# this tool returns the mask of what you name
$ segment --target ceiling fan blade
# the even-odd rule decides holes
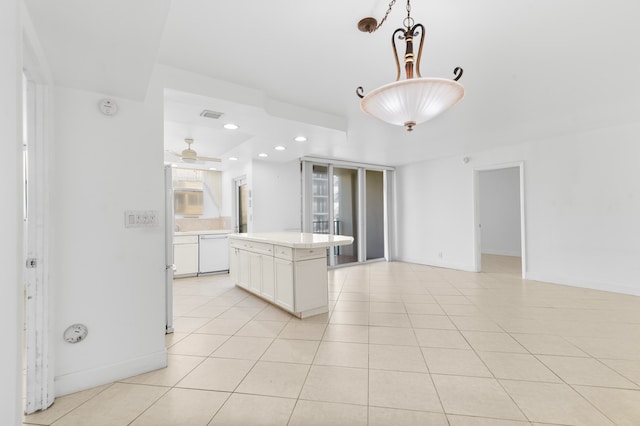
[[[177,157],[181,157],[180,158],[183,156],[179,153],[171,150],[165,150],[165,152],[166,152],[173,155]]]
[[[202,156],[198,156],[197,158],[198,160],[214,162],[221,162],[221,160],[220,158],[206,157]]]

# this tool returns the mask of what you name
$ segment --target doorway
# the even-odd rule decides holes
[[[245,176],[240,178],[234,179],[234,189],[235,207],[234,222],[235,220],[234,232],[239,233],[248,233],[249,199],[249,193]]]
[[[474,169],[475,247],[476,271],[481,272],[511,271],[526,278],[525,234],[523,162],[503,165]]]

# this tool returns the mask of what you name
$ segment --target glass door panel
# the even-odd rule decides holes
[[[320,165],[313,165],[312,170],[312,233],[328,234],[330,233],[329,196],[328,167]]]
[[[345,235],[354,237],[354,242],[350,245],[338,247],[334,248],[335,264],[341,264],[357,262],[358,260],[358,169],[352,169],[334,167],[332,187],[333,191],[333,233],[337,235]]]
[[[382,171],[366,170],[365,174],[366,190],[366,206],[365,210],[366,218],[366,260],[379,259],[384,257],[384,250],[385,246],[384,235],[384,175]]]

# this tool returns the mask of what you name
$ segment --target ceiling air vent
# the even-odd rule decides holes
[[[225,113],[213,111],[209,110],[203,110],[200,114],[200,116],[213,119],[218,119]]]

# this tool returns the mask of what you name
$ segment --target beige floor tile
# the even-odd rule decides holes
[[[70,426],[101,426],[126,425],[140,415],[170,389],[166,387],[150,386],[133,384],[115,383],[57,421],[55,425]]]
[[[369,335],[369,326],[333,324],[328,324],[322,339],[325,341],[334,341],[358,343],[368,343]]]
[[[202,362],[206,358],[202,357],[177,355],[168,354],[168,367],[122,380],[122,382],[161,386],[173,386],[177,383]]]
[[[586,425],[601,426],[613,424],[572,388],[564,384],[500,380],[501,384],[526,415],[530,421],[545,423],[573,425]]]
[[[634,426],[640,424],[640,390],[613,389],[597,387],[575,386],[575,388],[579,393],[593,404],[617,425],[623,425]]]
[[[168,349],[169,354],[179,355],[208,356],[220,346],[228,339],[228,336],[207,334],[191,334]]]
[[[617,359],[640,360],[640,343],[637,336],[633,339],[620,339],[597,337],[567,337],[568,341],[592,356],[598,358]]]
[[[368,344],[341,342],[329,342],[325,341],[321,342],[313,362],[314,365],[322,365],[348,367],[364,368],[368,368]]]
[[[232,319],[237,319],[250,320],[263,310],[265,308],[259,307],[243,307],[233,306],[218,316],[217,318]]]
[[[411,328],[411,323],[410,323],[408,315],[403,313],[391,313],[371,312],[369,316],[369,325],[374,326],[387,326],[396,327]]]
[[[296,400],[292,399],[252,395],[236,394],[232,394],[209,425],[240,426],[286,426],[293,410]]]
[[[389,303],[399,303],[403,302],[402,295],[397,293],[392,293],[388,292],[382,293],[377,293],[373,292],[370,296],[370,302]],[[404,310],[401,312],[405,312]]]
[[[325,323],[314,323],[301,321],[296,319],[292,319],[285,326],[278,336],[279,338],[288,339],[313,340],[321,340],[327,326]]]
[[[211,356],[219,358],[230,358],[239,359],[258,360],[263,355],[274,339],[269,337],[230,336],[219,348],[215,350]]]
[[[383,344],[409,346],[418,346],[418,343],[412,328],[384,327],[377,327],[371,326],[369,329],[369,342],[373,344]]]
[[[501,352],[527,353],[527,350],[515,340],[507,333],[484,332],[476,331],[461,331],[462,334],[474,349],[480,352],[496,351]]]
[[[558,377],[535,357],[529,354],[492,352],[481,352],[478,354],[497,379],[505,379],[550,382],[562,382]]]
[[[531,423],[524,421],[506,420],[482,417],[477,417],[454,415],[449,414],[447,417],[451,426],[525,426]]]
[[[584,357],[588,356],[588,355],[562,337],[553,335],[527,334],[510,334],[514,338],[532,354],[551,355],[556,355]]]
[[[300,400],[297,403],[288,426],[325,426],[330,425],[367,426],[367,407],[365,406],[324,402]]]
[[[460,332],[456,330],[419,329],[414,329],[419,345],[426,347],[433,347],[457,349],[470,349],[470,346]]]
[[[332,324],[359,325],[369,325],[369,312],[340,312],[336,311],[332,314],[329,322]]]
[[[635,384],[640,385],[640,361],[630,360],[617,360],[601,359],[601,361],[628,379],[634,382]]]
[[[412,314],[408,314],[413,328],[425,328],[436,329],[453,330],[457,330],[456,326],[451,321],[448,316],[440,315],[434,315]]]
[[[189,335],[189,333],[180,333],[172,332],[174,333],[165,334],[165,347],[168,348],[183,339]]]
[[[442,304],[441,306],[445,313],[450,316],[482,316],[483,312],[476,307],[472,305],[450,304]]]
[[[410,295],[402,295],[401,299],[405,304],[436,304],[435,300],[430,294]],[[444,314],[444,312],[441,313]]]
[[[174,317],[174,331],[178,333],[190,333],[200,328],[212,320],[210,318],[194,317]]]
[[[442,412],[442,408],[433,384],[429,375],[424,373],[417,373],[393,371],[369,370],[369,406],[436,412]]]
[[[370,304],[370,312],[385,313],[406,313],[405,307],[402,302],[373,302],[373,300]]]
[[[497,324],[486,317],[482,316],[453,316],[449,318],[452,319],[451,320],[459,330],[468,331],[502,332],[503,331]]]
[[[372,369],[397,371],[418,372],[428,372],[423,356],[419,347],[407,346],[379,345],[369,344],[369,368]]]
[[[422,349],[430,374],[445,374],[482,377],[492,377],[490,372],[473,350],[437,348],[431,348],[423,347]]]
[[[226,311],[228,307],[205,304],[205,305],[189,310],[184,316],[197,317],[210,318],[214,318]]]
[[[434,298],[438,304],[445,305],[472,305],[472,303],[466,296],[460,295],[433,295]]]
[[[37,412],[33,414],[24,416],[25,423],[44,425],[48,425],[52,423],[69,412],[108,388],[113,385],[111,383],[60,397],[55,398],[54,404],[45,410]]]
[[[275,338],[282,330],[287,323],[278,321],[262,321],[252,320],[242,327],[235,335],[238,336],[264,337],[268,337]]]
[[[298,340],[276,339],[267,350],[261,359],[264,361],[285,362],[307,364],[311,364],[320,342],[314,341]]]
[[[250,360],[242,360],[218,358],[207,358],[197,367],[176,385],[176,387],[197,389],[225,391],[233,391],[251,369],[255,362]]]
[[[196,330],[195,333],[215,334],[220,335],[225,335],[229,336],[233,335],[245,325],[248,321],[248,319],[225,319],[217,318],[210,321],[210,322]]]
[[[367,301],[347,301],[339,300],[336,304],[334,309],[336,312],[340,312],[344,311],[349,312],[368,312],[370,308],[370,303]]]
[[[368,292],[350,292],[342,291],[339,295],[339,300],[344,301],[354,301],[367,302],[370,300],[370,296]]]
[[[446,414],[455,414],[513,420],[526,420],[523,414],[495,379],[457,376],[431,375],[443,405]]]
[[[279,308],[271,305],[269,305],[252,319],[263,321],[275,321],[286,322],[296,317]]]
[[[309,365],[259,361],[255,365],[239,385],[235,392],[269,396],[273,396],[293,398],[297,398],[304,383],[309,369]]]
[[[319,366],[313,365],[309,373],[300,395],[300,399],[330,402],[337,402],[351,404],[366,405],[367,401],[368,377],[368,370],[364,369],[324,366]]]
[[[540,355],[537,358],[566,382],[570,384],[611,387],[621,388],[638,389],[638,386],[623,377],[613,370],[593,358],[571,357]]]
[[[249,297],[245,298],[236,304],[235,307],[250,308],[265,308],[268,304],[268,303],[254,296],[250,295]]]
[[[175,425],[186,426],[204,426],[209,422],[228,398],[231,394],[223,392],[209,391],[187,389],[173,388],[161,398],[130,425],[135,426],[171,426]]]
[[[410,314],[435,315],[440,315],[444,316],[445,312],[442,309],[438,304],[430,303],[415,303],[405,303],[405,307],[406,311]]]
[[[443,414],[420,411],[405,410],[388,408],[369,407],[369,426],[388,426],[392,425],[413,426],[422,426],[426,425],[433,426],[448,426],[447,417]]]

